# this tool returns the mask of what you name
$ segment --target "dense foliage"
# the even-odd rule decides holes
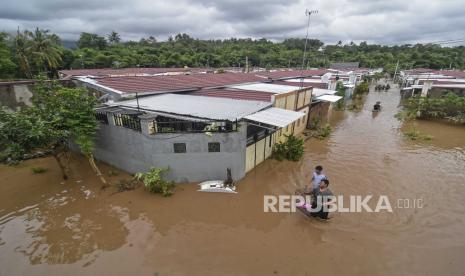
[[[25,154],[30,154],[37,150],[43,151],[48,150],[54,155],[62,168],[63,167],[58,158],[58,154],[67,150],[70,141],[74,141],[80,148],[82,152],[89,157],[94,169],[98,170],[93,162],[92,153],[94,145],[94,137],[98,127],[93,111],[96,105],[96,100],[88,94],[85,89],[67,88],[53,82],[45,82],[41,81],[35,88],[32,107],[25,108],[17,112],[10,112],[4,109],[0,109],[0,161],[13,163],[23,159]],[[63,170],[63,177],[67,178],[65,171]]]
[[[361,94],[368,93],[369,91],[369,83],[364,81],[356,85],[354,89],[353,96],[356,96]]]
[[[136,179],[142,181],[145,187],[149,192],[154,193],[158,193],[164,196],[171,196],[175,187],[174,183],[170,181],[166,181],[162,176],[162,173],[169,170],[166,168],[152,168],[149,172],[143,173],[137,173],[135,176]]]
[[[465,124],[465,98],[457,96],[454,92],[448,92],[448,93],[439,98],[434,98],[415,96],[408,99],[404,104],[404,109],[395,116],[402,120],[409,120],[418,118],[421,119],[439,119],[444,118],[459,123]]]
[[[244,68],[247,56],[250,67],[257,66],[265,68],[278,67],[300,67],[302,63],[302,51],[304,47],[304,39],[292,38],[279,42],[273,42],[266,39],[247,39],[203,40],[195,39],[185,34],[179,34],[164,41],[158,41],[152,36],[136,41],[122,42],[118,33],[112,32],[106,37],[90,33],[82,33],[78,41],[74,43],[75,49],[65,48],[59,37],[44,30],[37,29],[33,32],[25,31],[12,36],[4,33],[0,34],[0,78],[6,79],[11,78],[31,77],[37,73],[46,71],[51,76],[56,75],[56,69],[144,67],[240,67]],[[339,43],[335,45],[324,45],[320,40],[310,39],[308,46],[308,67],[325,67],[334,62],[342,62],[359,61],[361,67],[384,67],[388,73],[393,74],[398,60],[401,69],[416,67],[424,67],[437,69],[450,67],[460,69],[465,69],[465,47],[444,47],[434,44],[425,44],[392,46],[370,45],[365,42],[358,44],[351,43],[346,45]]]
[[[304,153],[304,140],[300,138],[298,138],[293,135],[289,135],[288,137],[287,135],[287,140],[284,142],[280,142],[275,145],[274,151],[274,155],[277,160],[281,160],[285,159],[293,161],[297,161],[300,160]]]

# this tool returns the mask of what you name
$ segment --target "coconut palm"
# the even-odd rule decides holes
[[[117,32],[113,31],[108,35],[108,41],[112,44],[117,44],[119,43],[121,39],[119,34]]]
[[[25,32],[20,32],[18,28],[17,34],[15,38],[15,51],[17,58],[19,62],[19,66],[21,70],[26,76],[27,78],[31,78],[32,76],[30,68],[29,57],[28,59],[29,53],[28,55],[29,42],[27,36]]]
[[[46,72],[50,70],[54,70],[57,69],[61,61],[62,52],[59,46],[59,41],[57,41],[57,37],[49,34],[49,30],[42,30],[38,28],[33,32],[25,31],[30,41],[29,47],[27,48],[31,59],[34,64],[39,72],[43,70]]]

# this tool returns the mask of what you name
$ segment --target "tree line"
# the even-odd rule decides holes
[[[155,37],[151,36],[135,41],[122,41],[118,33],[112,32],[106,36],[83,32],[73,48],[66,47],[59,36],[37,27],[34,31],[19,30],[14,34],[0,33],[0,79],[8,79],[31,78],[40,74],[47,74],[50,78],[57,77],[57,71],[65,69],[102,68],[148,67],[212,67],[216,68],[229,67],[244,67],[247,59],[249,67],[276,68],[300,68],[302,64],[302,56],[305,40],[301,38],[289,38],[277,43],[266,39],[234,38],[219,40],[200,40],[185,34],[178,34],[163,41],[158,41]],[[401,69],[418,68],[446,69],[451,68],[463,70],[465,66],[465,46],[443,47],[436,44],[410,44],[391,46],[369,44],[365,42],[344,44],[340,42],[334,45],[326,45],[320,40],[310,39],[307,47],[308,51],[305,67],[326,67],[335,62],[360,62],[360,67],[375,68],[383,67],[385,71],[392,74],[398,60]]]

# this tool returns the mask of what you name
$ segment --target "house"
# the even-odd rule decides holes
[[[294,82],[285,82],[286,79],[307,78],[318,78],[325,74],[327,70],[305,70],[303,71],[280,71],[270,72],[173,75],[102,76],[80,75],[72,78],[76,85],[86,87],[105,104],[96,111],[96,116],[102,124],[96,144],[95,157],[129,172],[145,171],[153,167],[170,167],[170,172],[165,176],[177,182],[200,181],[225,178],[227,168],[231,168],[233,179],[238,180],[269,157],[275,144],[286,140],[288,135],[299,135],[306,129],[312,101],[321,102],[334,101],[334,91],[319,89],[315,98],[311,96],[314,90],[311,82],[301,86]]]
[[[403,98],[407,98],[413,95],[418,95],[430,97],[439,97],[443,95],[448,91],[453,92],[460,96],[465,96],[465,72],[461,71],[436,70],[428,69],[415,69],[411,70],[403,71],[400,74],[403,88],[401,90]]]
[[[270,101],[259,101],[167,93],[108,104],[96,110],[96,116],[101,123],[94,154],[96,158],[132,173],[146,171],[152,167],[170,167],[166,177],[177,182],[190,182],[226,178],[226,168],[231,168],[233,180],[238,180],[245,176],[246,172],[255,166],[257,159],[263,160],[271,155],[273,146],[279,138],[277,131],[294,123],[304,117],[305,113],[273,107]],[[252,159],[250,148],[256,149]]]

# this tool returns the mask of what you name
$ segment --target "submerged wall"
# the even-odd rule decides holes
[[[0,105],[5,106],[11,110],[16,111],[20,110],[22,108],[32,105],[31,100],[33,95],[32,91],[32,87],[33,81],[19,81],[17,82],[4,82],[0,83]]]
[[[221,133],[213,133],[211,137],[203,133],[155,134],[151,135],[126,128],[113,125],[112,119],[109,125],[102,124],[98,133],[94,155],[98,159],[131,173],[146,172],[152,167],[169,167],[170,171],[165,174],[166,178],[178,182],[194,182],[208,180],[221,180],[226,178],[226,169],[231,167],[233,180],[238,180],[245,176],[246,126],[241,126],[237,132]],[[208,152],[208,142],[220,142],[220,152]],[[174,153],[174,143],[186,143],[186,153]]]

